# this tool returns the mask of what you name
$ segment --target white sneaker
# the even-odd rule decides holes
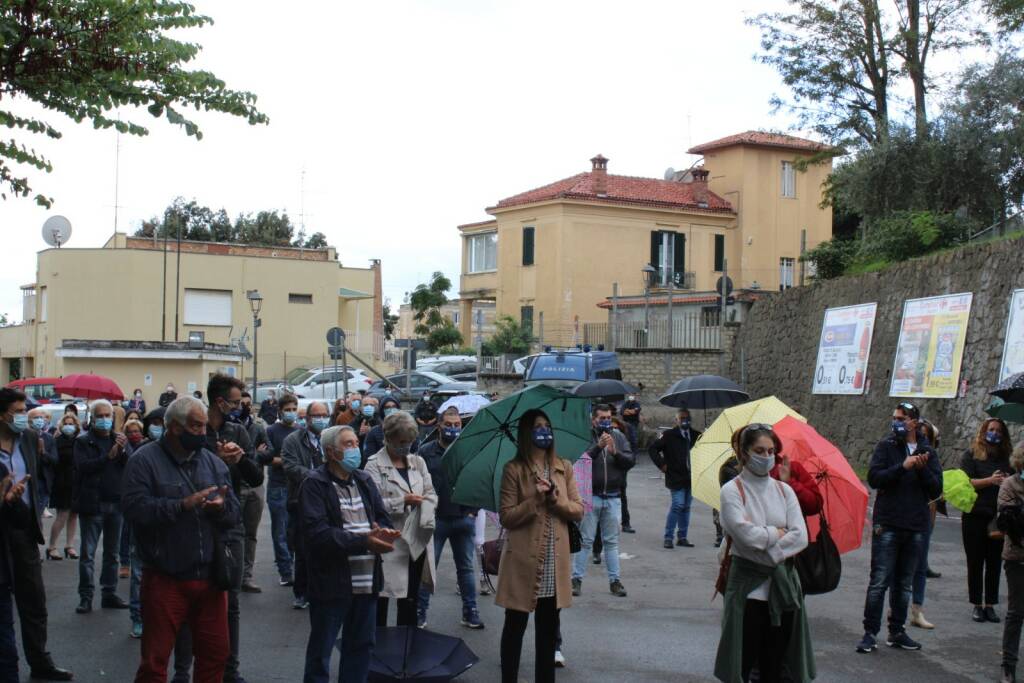
[[[560,650],[556,650],[554,657],[554,664],[556,668],[566,668],[566,660],[564,656]]]
[[[51,512],[49,508],[44,508],[42,515],[43,518],[53,518],[55,515]]]

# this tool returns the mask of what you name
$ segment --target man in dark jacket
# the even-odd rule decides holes
[[[268,426],[273,424],[279,419],[279,407],[275,390],[272,389],[268,391],[268,397],[262,401],[259,407],[259,416]]]
[[[282,448],[285,438],[300,428],[298,420],[298,402],[295,396],[285,394],[279,401],[279,420],[266,429],[269,448],[263,455],[257,454],[259,461],[267,466],[268,481],[266,495],[267,504],[271,517],[271,533],[274,551],[275,561],[279,574],[279,585],[284,586],[293,586],[293,557],[288,538],[287,481],[283,465]]]
[[[887,646],[900,649],[918,650],[922,647],[905,633],[905,625],[912,582],[930,522],[929,502],[939,498],[943,491],[941,466],[935,452],[918,429],[920,417],[919,409],[911,403],[902,402],[893,410],[891,434],[877,444],[869,466],[868,484],[878,490],[874,508],[870,579],[865,603],[864,620],[864,636],[856,648],[858,652],[870,652],[877,648],[875,637],[880,629],[886,590],[895,581],[896,588],[890,601]]]
[[[665,475],[664,481],[671,494],[671,500],[665,526],[663,545],[666,549],[673,549],[673,536],[676,545],[684,547],[694,547],[687,539],[692,498],[690,451],[696,439],[701,433],[691,428],[689,411],[685,408],[679,408],[676,418],[676,428],[667,430],[650,446],[648,451],[652,461]]]
[[[159,396],[158,403],[159,407],[165,408],[177,398],[177,394],[172,383],[168,383],[164,392]]]
[[[24,501],[24,494],[29,482],[24,479],[17,482],[4,464],[0,463],[0,679],[8,681],[20,680],[18,673],[18,653],[13,614],[13,593],[12,588],[13,566],[11,560],[11,550],[8,544],[8,536],[11,529],[27,529],[32,523],[32,512]]]
[[[45,543],[39,514],[37,481],[40,477],[38,434],[29,427],[25,393],[9,388],[0,388],[0,461],[13,475],[15,483],[26,481],[20,496],[32,513],[28,524],[21,527],[6,529],[7,544],[10,554],[14,595],[20,621],[22,642],[32,678],[59,681],[73,680],[73,673],[56,666],[47,650],[47,618],[46,597],[38,545]]]
[[[308,405],[305,427],[287,437],[282,446],[282,459],[288,486],[289,534],[294,555],[295,572],[293,590],[294,599],[293,604],[294,609],[305,609],[308,605],[306,590],[307,573],[305,556],[299,531],[298,498],[299,487],[306,478],[324,462],[320,435],[329,425],[329,411],[326,403],[315,402]]]
[[[207,447],[208,416],[204,404],[191,397],[181,397],[168,406],[165,417],[166,430],[161,440],[144,445],[129,461],[125,471],[122,500],[125,517],[132,524],[136,547],[143,564],[142,595],[143,631],[140,666],[135,680],[141,683],[165,683],[168,660],[179,633],[186,624],[196,635],[195,660],[195,681],[221,681],[230,652],[226,592],[212,582],[216,536],[230,533],[240,522],[240,511],[226,463]]]
[[[76,608],[77,614],[91,613],[95,587],[94,574],[95,557],[101,534],[103,541],[103,556],[100,584],[102,592],[101,608],[126,609],[130,606],[116,594],[118,579],[118,550],[122,528],[121,506],[122,478],[131,449],[124,434],[113,432],[113,408],[110,402],[101,399],[93,402],[90,408],[90,428],[79,435],[74,444],[74,479],[72,511],[79,514],[81,534],[81,548],[79,564],[79,591],[80,603]]]
[[[307,646],[304,679],[305,683],[329,683],[331,656],[341,630],[341,668],[339,681],[355,683],[366,681],[375,641],[377,595],[381,589],[383,578],[379,554],[393,551],[393,541],[401,535],[392,525],[378,490],[368,475],[359,469],[360,454],[357,435],[350,426],[333,426],[320,433],[326,463],[309,472],[301,484],[298,504],[302,545],[308,549],[310,618],[311,630]]]
[[[238,495],[241,507],[245,534],[245,547],[244,568],[242,582],[242,591],[249,593],[262,593],[261,589],[253,580],[253,573],[258,537],[258,531],[264,508],[264,490],[262,485],[252,487],[243,481]],[[241,425],[246,429],[256,462],[262,468],[265,463],[263,458],[269,451],[265,422],[252,416],[252,396],[244,390],[241,395]]]
[[[435,513],[435,529],[433,537],[435,564],[439,562],[446,541],[450,544],[456,567],[458,586],[463,606],[461,624],[468,628],[481,630],[485,626],[480,619],[476,599],[476,579],[474,566],[475,550],[474,540],[477,510],[452,502],[452,489],[442,459],[445,452],[461,433],[462,421],[457,407],[450,407],[442,414],[437,439],[424,444],[417,454],[426,462],[438,500]],[[418,598],[418,622],[421,628],[425,626],[430,597],[430,589],[421,586]]]
[[[586,513],[581,524],[582,550],[573,556],[573,595],[579,595],[589,556],[593,545],[597,526],[601,527],[606,567],[611,591],[615,596],[626,597],[626,591],[620,579],[619,552],[618,548],[621,518],[620,496],[625,474],[636,462],[626,436],[611,425],[612,407],[606,404],[598,404],[593,411],[593,434],[594,442],[587,452],[593,461],[592,472],[593,509]]]

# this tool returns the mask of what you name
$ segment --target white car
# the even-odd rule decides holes
[[[337,374],[333,366],[327,366],[310,369],[292,380],[291,385],[281,385],[279,389],[295,394],[298,398],[321,399],[333,400],[344,394],[344,386],[343,379],[347,376],[349,392],[365,390],[369,388],[372,382],[362,369],[350,367],[346,368],[339,367]]]

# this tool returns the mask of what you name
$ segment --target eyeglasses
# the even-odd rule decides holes
[[[897,408],[908,414],[912,419],[916,419],[920,416],[919,410],[914,404],[907,402],[902,402],[897,405]]]
[[[770,425],[762,423],[750,423],[743,428],[743,432],[741,434],[745,433],[751,430],[756,431],[773,432],[773,427]]]

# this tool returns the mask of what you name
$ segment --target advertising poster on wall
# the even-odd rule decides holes
[[[973,294],[961,293],[905,301],[899,339],[890,388],[890,396],[929,398],[956,398]]]
[[[812,390],[813,394],[859,395],[864,393],[867,368],[877,307],[876,303],[826,309],[823,323]]]
[[[999,380],[1002,381],[1010,376],[1024,371],[1024,289],[1018,289],[1013,292],[1011,299]]]

